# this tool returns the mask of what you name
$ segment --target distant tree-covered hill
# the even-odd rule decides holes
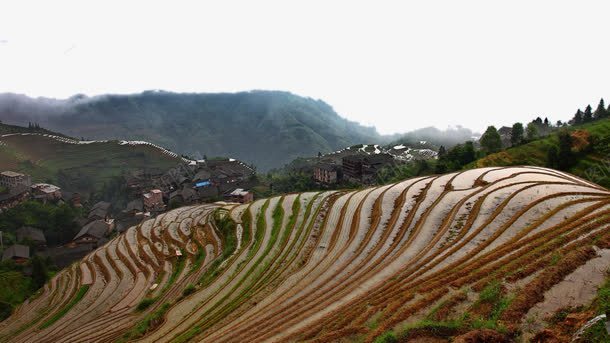
[[[195,157],[230,156],[256,165],[261,172],[281,166],[300,156],[310,156],[322,152],[328,152],[351,145],[366,142],[381,143],[387,140],[370,127],[365,127],[340,117],[330,106],[322,101],[277,91],[256,91],[235,93],[201,94],[174,93],[159,91],[148,91],[140,94],[128,95],[108,95],[93,97],[77,96],[64,100],[38,98],[34,99],[14,94],[0,94],[0,119],[6,123],[25,125],[31,122],[46,128],[59,131],[72,136],[90,139],[115,139],[127,137],[133,140],[142,139],[167,147],[179,153]]]

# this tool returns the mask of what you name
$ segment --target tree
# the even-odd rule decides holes
[[[561,127],[563,124],[561,120],[559,120],[556,122],[556,126],[558,127]]]
[[[572,151],[572,138],[567,130],[562,130],[558,135],[559,141],[558,162],[558,166],[560,170],[566,170],[573,165],[575,161],[574,157],[574,153]]]
[[[557,147],[554,145],[549,148],[549,149],[547,153],[547,162],[546,167],[557,169],[559,166],[559,160],[558,151]]]
[[[583,122],[585,123],[590,122],[593,120],[592,113],[592,107],[589,105],[588,104],[584,112],[583,118]]]
[[[522,143],[524,136],[523,138],[524,132],[524,128],[522,123],[516,122],[518,123],[513,124],[511,134],[511,144],[514,146],[519,144]]]
[[[464,145],[463,152],[461,160],[462,164],[465,165],[472,162],[476,159],[476,154],[474,146],[474,144],[472,141],[468,141],[464,143]],[[500,146],[501,148],[501,144],[500,142]]]
[[[32,279],[37,289],[43,286],[46,282],[48,277],[46,264],[45,264],[44,260],[37,255],[36,255],[31,259],[32,267]]]
[[[605,107],[604,99],[602,98],[599,103],[597,108],[594,113],[594,117],[595,119],[599,119],[603,118],[607,116],[607,111]]]
[[[581,110],[579,108],[574,116],[573,121],[573,122],[574,125],[578,125],[583,123],[583,114]]]
[[[537,117],[533,122],[538,125],[542,125],[543,123],[542,119],[540,118],[542,117]]]
[[[493,153],[499,151],[502,147],[501,138],[497,130],[494,126],[489,126],[485,132],[482,136],[480,140],[481,145],[487,153]]]
[[[532,122],[533,123],[529,123],[526,128],[526,136],[529,141],[536,139],[538,136],[538,130],[535,124]]]
[[[446,148],[442,145],[441,145],[438,151],[438,157],[440,158],[444,157],[447,153]]]
[[[547,117],[545,117],[544,121],[544,125],[548,127],[549,125],[549,121]]]

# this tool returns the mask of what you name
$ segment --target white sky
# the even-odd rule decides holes
[[[604,1],[359,1],[197,1],[43,1],[3,0],[0,4],[0,92],[24,93],[29,95],[65,98],[74,94],[131,93],[152,89],[195,92],[238,91],[256,89],[285,90],[326,101],[341,115],[364,124],[376,126],[381,133],[403,132],[429,125],[445,128],[450,125],[462,125],[480,131],[489,124],[512,124],[515,120],[527,121],[540,114],[554,120],[570,118],[577,108],[590,103],[595,107],[600,97],[610,96],[610,2]]]

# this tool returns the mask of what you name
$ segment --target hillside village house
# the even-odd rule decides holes
[[[31,186],[31,191],[34,198],[38,200],[49,201],[53,201],[61,199],[62,195],[60,187],[50,184],[42,183],[38,183]]]
[[[244,203],[249,203],[253,201],[254,197],[253,198],[253,193],[240,188],[238,188],[229,193],[227,193],[224,198],[231,202]]]
[[[388,154],[377,154],[373,155],[352,155],[343,157],[342,161],[343,175],[353,182],[368,184],[373,183],[378,172],[384,167],[390,165],[394,162],[394,158]]]
[[[41,247],[46,245],[46,238],[42,230],[31,227],[25,226],[20,228],[16,232],[16,237],[18,242],[31,242],[35,245]]]
[[[108,202],[101,201],[95,204],[94,204],[89,213],[87,217],[87,221],[89,222],[97,220],[104,220],[108,219],[109,210],[111,206],[112,205]]]
[[[4,187],[11,190],[18,188],[23,188],[27,189],[31,184],[31,179],[29,175],[22,174],[17,172],[9,171],[4,171],[0,173],[0,186]]]
[[[324,163],[318,163],[314,168],[314,180],[317,182],[327,184],[332,184],[337,183],[338,179],[338,166],[330,164]]]
[[[154,189],[149,192],[144,194],[142,198],[144,207],[146,211],[158,211],[163,210],[165,206],[163,202],[163,198],[162,191],[158,189]]]
[[[111,232],[114,227],[114,220],[96,220],[89,223],[82,228],[73,240],[73,243],[80,244],[92,244],[96,246],[101,244],[105,238],[105,236]]]
[[[25,263],[29,260],[30,256],[30,250],[29,246],[16,244],[9,247],[3,252],[2,261],[12,260],[19,264]]]

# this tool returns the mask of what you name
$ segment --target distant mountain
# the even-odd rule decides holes
[[[78,95],[66,100],[35,98],[14,94],[0,94],[0,120],[6,123],[26,125],[30,122],[36,122],[42,127],[62,132],[69,135],[89,139],[117,139],[127,137],[134,140],[146,140],[166,147],[176,152],[199,158],[205,156],[230,156],[256,165],[260,172],[281,166],[300,156],[309,156],[334,151],[340,148],[364,142],[387,143],[388,139],[380,136],[373,127],[365,127],[340,117],[330,106],[322,101],[277,91],[258,91],[214,94],[176,93],[160,91],[148,91],[140,94],[126,95],[109,95],[90,97]]]

